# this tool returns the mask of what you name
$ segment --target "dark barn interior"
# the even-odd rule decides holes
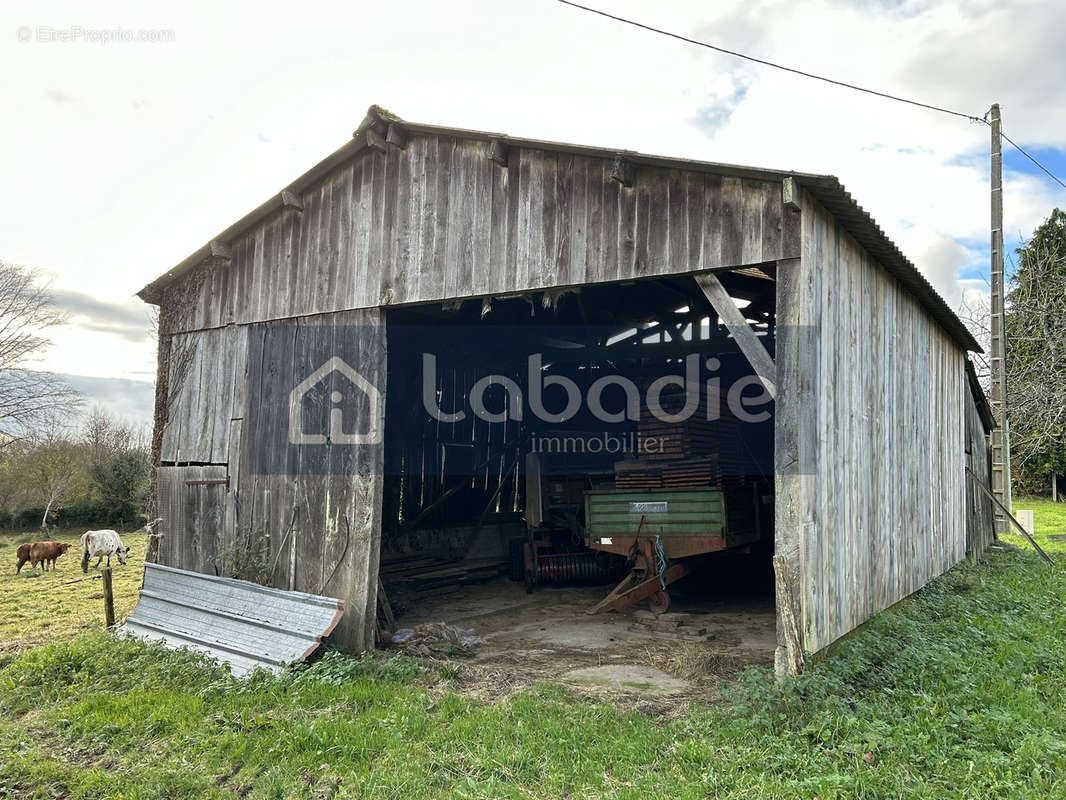
[[[753,371],[692,276],[674,277],[400,308],[389,310],[381,582],[398,629],[436,620],[469,629],[511,650],[521,641],[616,644],[641,636],[711,642],[737,652],[737,631],[715,629],[715,619],[758,629],[747,660],[770,660],[774,645],[773,576],[773,407],[759,383],[744,390],[744,398],[763,397],[760,422],[740,421],[730,410],[728,390]],[[639,541],[677,543],[657,510],[709,491],[724,499],[724,540],[702,536],[700,514],[674,514],[686,536],[683,552],[640,554],[627,538],[598,537],[595,498],[651,503],[648,514],[630,514]],[[773,354],[775,293],[773,266],[719,273],[720,280],[768,349]],[[588,615],[635,568],[661,583],[652,594],[608,605]],[[656,382],[662,412],[678,416],[691,396],[692,417],[667,423],[648,413]],[[681,562],[677,577],[664,568]]]

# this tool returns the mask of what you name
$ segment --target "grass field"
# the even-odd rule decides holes
[[[1066,552],[1066,539],[1048,539],[1049,536],[1066,536],[1066,503],[1054,503],[1050,499],[1036,498],[1013,498],[1013,509],[1032,509],[1034,513],[1035,539],[1042,549],[1049,552]],[[1004,540],[1020,547],[1030,547],[1024,537],[1019,534],[1004,536]]]
[[[66,638],[81,632],[102,629],[104,625],[102,588],[98,570],[90,569],[90,575],[98,576],[85,581],[80,566],[80,537],[84,530],[51,532],[44,536],[38,531],[19,534],[0,534],[0,653]],[[122,620],[135,606],[141,580],[146,541],[145,531],[121,535],[123,543],[131,548],[126,565],[122,566],[112,557],[116,617]],[[43,539],[68,542],[73,545],[56,563],[55,571],[35,572],[27,562],[16,576],[18,543]]]
[[[1066,557],[1059,546],[1051,569],[1027,549],[995,549],[976,566],[965,563],[847,638],[797,680],[778,686],[765,669],[750,669],[726,693],[726,702],[644,714],[550,684],[490,704],[462,694],[461,671],[401,657],[355,659],[329,653],[313,666],[239,682],[191,657],[95,633],[0,657],[0,796],[35,798],[447,798],[974,798],[1066,798]],[[1037,510],[1042,537],[1054,531],[1046,511]]]

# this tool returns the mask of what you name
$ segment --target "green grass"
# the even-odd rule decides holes
[[[720,705],[694,705],[666,722],[549,684],[492,704],[428,685],[431,677],[409,658],[326,656],[313,666],[239,682],[195,658],[95,633],[0,657],[0,795],[33,798],[444,798],[975,798],[1066,798],[1066,556],[1049,569],[1030,550],[991,551],[979,566],[962,565],[840,643],[799,678],[779,687],[765,669],[748,669]]]
[[[85,577],[81,571],[80,537],[84,530],[0,534],[0,654],[68,637],[81,632],[104,628],[104,617],[101,581],[97,578],[68,583]],[[121,566],[112,558],[116,618],[121,620],[134,609],[140,586],[147,538],[144,531],[120,534],[124,544],[131,547],[126,566]],[[55,571],[34,571],[29,563],[23,566],[20,575],[16,573],[18,543],[37,540],[65,541],[72,544],[68,552],[57,560]],[[99,576],[99,571],[92,569],[94,558],[90,565],[90,575]]]
[[[1013,498],[1013,509],[1032,509],[1034,513],[1035,539],[1042,549],[1048,552],[1066,553],[1066,540],[1050,540],[1048,535],[1057,535],[1066,536],[1066,503],[1056,503],[1046,498]],[[1003,537],[1004,541],[1023,547],[1032,548],[1021,534],[1012,534]]]

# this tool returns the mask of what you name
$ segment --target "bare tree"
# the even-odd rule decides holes
[[[990,390],[991,380],[991,309],[989,296],[976,290],[966,290],[956,314],[963,322],[980,345],[984,352],[970,354],[979,381],[986,392]]]
[[[54,374],[29,369],[50,344],[45,334],[48,329],[63,323],[64,317],[54,307],[46,285],[34,271],[0,261],[0,446],[28,435],[50,415],[73,410],[79,402],[78,394]]]

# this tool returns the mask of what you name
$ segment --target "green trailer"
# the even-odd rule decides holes
[[[632,564],[632,571],[605,599],[589,610],[591,614],[608,609],[619,610],[647,597],[653,612],[662,613],[669,607],[670,598],[666,587],[689,572],[686,558],[749,545],[761,539],[761,494],[760,483],[752,482],[729,488],[646,489],[642,490],[614,489],[594,490],[585,493],[585,537],[588,548],[627,556]]]

